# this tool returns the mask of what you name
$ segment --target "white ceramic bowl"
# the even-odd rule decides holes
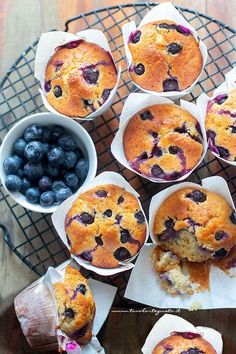
[[[28,202],[23,194],[19,192],[12,192],[6,189],[5,180],[6,175],[3,169],[3,161],[12,154],[12,150],[13,144],[17,138],[22,137],[25,130],[30,124],[38,124],[44,126],[60,125],[64,127],[75,139],[82,151],[85,157],[89,162],[89,169],[88,174],[83,184],[83,186],[95,177],[97,169],[97,156],[94,144],[88,132],[79,124],[73,120],[47,112],[43,113],[39,113],[31,115],[21,120],[14,125],[4,138],[0,150],[0,178],[4,187],[12,198],[23,207],[36,212],[45,213],[53,213],[59,205],[55,205],[44,207],[39,204],[33,204]]]

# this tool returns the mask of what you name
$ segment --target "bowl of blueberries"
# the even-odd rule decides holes
[[[0,150],[0,177],[3,185],[9,194],[17,203],[30,210],[43,213],[53,213],[59,204],[72,195],[83,185],[89,182],[95,177],[97,169],[97,160],[96,149],[90,136],[82,126],[73,120],[50,113],[45,112],[32,115],[25,118],[16,123],[7,134],[2,143]]]

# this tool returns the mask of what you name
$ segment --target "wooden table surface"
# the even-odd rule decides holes
[[[10,65],[27,46],[44,31],[54,28],[63,30],[65,21],[69,18],[88,11],[105,6],[127,3],[127,0],[40,0],[0,0],[0,78]],[[0,242],[0,332],[0,354],[18,354],[33,353],[25,341],[15,317],[12,304],[14,296],[22,289],[38,277],[23,264],[19,260],[9,249],[1,237]],[[140,349],[148,333],[161,314],[157,315],[152,313],[123,313],[111,312],[108,319],[99,336],[108,354],[133,354],[140,353]],[[222,332],[224,337],[225,354],[236,354],[236,338],[234,332],[236,316],[236,310],[218,310],[216,311],[199,311],[195,312],[181,311],[180,314],[185,318],[191,320],[193,324],[211,326]],[[226,0],[179,0],[172,3],[185,7],[192,8],[216,18],[229,25],[236,28],[236,1]],[[16,230],[12,216],[8,210],[2,210],[2,220],[12,233]]]

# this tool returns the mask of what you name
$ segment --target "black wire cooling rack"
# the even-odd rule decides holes
[[[134,174],[115,161],[110,151],[110,145],[118,126],[118,119],[123,105],[129,93],[138,91],[132,84],[127,72],[126,67],[121,29],[125,23],[135,20],[138,24],[143,17],[156,3],[139,3],[108,7],[77,16],[65,22],[65,31],[74,32],[88,28],[94,28],[102,30],[108,39],[116,64],[122,66],[122,74],[117,94],[112,107],[103,115],[95,120],[82,123],[90,134],[96,146],[98,158],[98,173],[107,170],[117,171],[127,179],[140,195],[145,210],[147,211],[151,197],[160,190],[166,187],[166,184],[154,184]],[[69,253],[61,242],[52,225],[50,215],[35,213],[25,209],[12,200],[0,184],[0,195],[1,225],[3,237],[12,250],[24,263],[39,275],[43,275],[49,266],[56,266],[69,258]],[[200,37],[206,44],[208,48],[209,58],[200,80],[191,93],[184,98],[192,102],[203,92],[210,94],[224,79],[224,75],[232,68],[236,60],[236,31],[223,23],[210,17],[192,10],[181,8],[177,8],[197,31]],[[9,129],[19,120],[28,115],[45,110],[38,90],[39,86],[34,77],[34,59],[38,40],[35,40],[19,57],[6,74],[1,82],[0,103],[0,137],[1,141]],[[235,169],[215,158],[213,154],[209,153],[201,164],[187,180],[199,183],[204,176],[219,175],[226,179],[234,199],[236,199],[236,180]],[[115,303],[116,306],[128,304],[123,297],[124,290],[131,272],[127,271],[111,277],[102,277],[103,280],[119,287]],[[99,279],[97,275],[86,272],[90,276]]]

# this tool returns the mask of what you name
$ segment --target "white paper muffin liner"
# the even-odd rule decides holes
[[[156,246],[156,241],[153,232],[153,225],[156,212],[165,199],[178,190],[185,188],[199,188],[201,186],[197,184],[189,182],[183,182],[165,189],[154,196],[151,201],[149,211],[149,220],[150,236],[153,242],[152,244],[146,244],[141,251],[137,259],[134,270],[133,269],[126,288],[125,297],[144,304],[160,308],[175,308],[190,309],[196,302],[202,309],[225,308],[236,308],[236,300],[235,296],[236,290],[236,281],[227,275],[217,267],[211,266],[210,277],[210,291],[199,292],[192,295],[179,295],[173,296],[163,289],[160,283],[159,277],[153,266],[151,259],[152,253]],[[202,180],[202,187],[223,197],[235,211],[235,207],[226,181],[222,177],[214,176]]]
[[[223,348],[223,343],[221,334],[217,331],[213,329],[208,327],[198,326],[196,327],[186,320],[178,316],[170,314],[165,314],[159,319],[153,327],[146,339],[144,346],[142,348],[142,354],[151,354],[158,343],[169,336],[174,332],[187,332],[199,334],[212,345],[215,350],[217,354],[222,354]]]
[[[93,328],[93,336],[91,342],[86,345],[80,346],[74,341],[69,338],[64,332],[59,329],[56,331],[58,340],[58,344],[69,354],[93,354],[97,353],[101,354],[105,354],[104,350],[101,346],[96,336],[100,330],[108,315],[117,290],[117,288],[113,286],[109,285],[93,279],[88,279],[88,284],[90,288],[93,295],[96,306],[96,314],[94,319]],[[53,285],[58,282],[63,282],[66,268],[69,265],[80,270],[79,266],[74,260],[70,260],[65,262],[57,268],[49,267],[47,272],[42,279],[44,284],[49,290],[53,299],[55,308],[55,326],[59,326],[59,322],[57,304]]]
[[[131,79],[134,85],[135,85],[141,90],[147,93],[152,94],[157,96],[168,97],[175,100],[191,92],[194,87],[198,81],[202,73],[204,67],[206,63],[208,54],[207,53],[207,48],[203,41],[200,40],[196,31],[184,18],[173,5],[169,2],[167,2],[156,6],[146,14],[140,23],[138,27],[136,27],[135,21],[130,22],[124,25],[122,28],[125,52],[128,69],[129,69],[132,63],[132,56],[130,51],[128,47],[128,42],[130,34],[136,30],[141,26],[148,23],[157,21],[162,20],[171,20],[178,24],[182,25],[189,29],[192,33],[195,39],[199,42],[199,46],[202,56],[203,60],[203,64],[201,72],[198,77],[190,87],[185,90],[181,91],[158,92],[154,91],[147,90],[143,88],[136,83]]]
[[[126,158],[124,150],[123,141],[123,137],[126,127],[128,123],[137,112],[144,108],[157,104],[174,104],[170,99],[163,97],[158,97],[150,94],[144,93],[131,93],[126,100],[121,113],[119,125],[119,129],[116,134],[112,142],[111,147],[111,151],[114,156],[123,166],[144,178],[145,178],[155,183],[171,183],[184,180],[197,168],[202,161],[206,153],[208,148],[207,143],[206,134],[202,117],[199,111],[197,106],[193,103],[184,100],[180,100],[180,107],[190,113],[197,120],[200,125],[202,136],[203,152],[200,159],[193,169],[184,175],[177,179],[169,181],[158,178],[154,178],[148,177],[134,170],[129,164]]]
[[[51,106],[47,100],[47,94],[44,89],[45,79],[45,72],[47,64],[49,60],[54,53],[57,47],[58,47],[79,39],[83,39],[87,41],[98,45],[108,52],[109,52],[113,61],[115,67],[116,67],[108,42],[105,36],[102,31],[93,29],[87,29],[74,34],[62,31],[55,31],[43,33],[40,38],[37,47],[35,61],[35,68],[34,75],[36,79],[40,81],[41,89],[39,89],[45,108],[49,111],[60,116],[67,117],[67,116],[60,113],[54,108]],[[83,118],[81,117],[69,117],[69,118],[83,121],[86,120],[92,120],[97,117],[103,114],[111,105],[115,97],[121,73],[121,67],[119,67],[117,71],[117,81],[115,87],[112,89],[108,98],[100,108]]]
[[[205,123],[206,119],[208,102],[215,98],[217,96],[223,94],[228,94],[231,90],[236,88],[236,67],[235,67],[225,75],[225,81],[215,89],[212,96],[210,97],[203,93],[198,97],[196,102],[201,116],[201,120],[203,124],[204,129],[206,132]],[[210,148],[209,144],[208,143],[209,149],[214,156],[228,164],[234,166],[236,166],[236,161],[229,161],[221,157]]]
[[[113,172],[104,172],[99,175],[95,177],[93,181],[80,188],[79,192],[75,194],[63,202],[52,215],[52,221],[55,228],[65,246],[70,250],[67,239],[64,224],[65,219],[67,213],[71,207],[75,199],[79,197],[79,195],[92,188],[100,185],[113,184],[119,186],[136,197],[140,207],[140,209],[143,213],[145,218],[146,230],[146,242],[149,235],[148,223],[143,209],[139,199],[139,195],[123,177],[117,173]],[[130,262],[137,257],[138,253],[128,260],[124,262],[120,262],[120,266],[116,268],[104,268],[96,267],[90,263],[81,259],[75,255],[71,254],[71,257],[75,259],[77,263],[85,268],[90,270],[98,274],[105,276],[111,275],[125,271],[130,269],[134,267],[134,264]]]

